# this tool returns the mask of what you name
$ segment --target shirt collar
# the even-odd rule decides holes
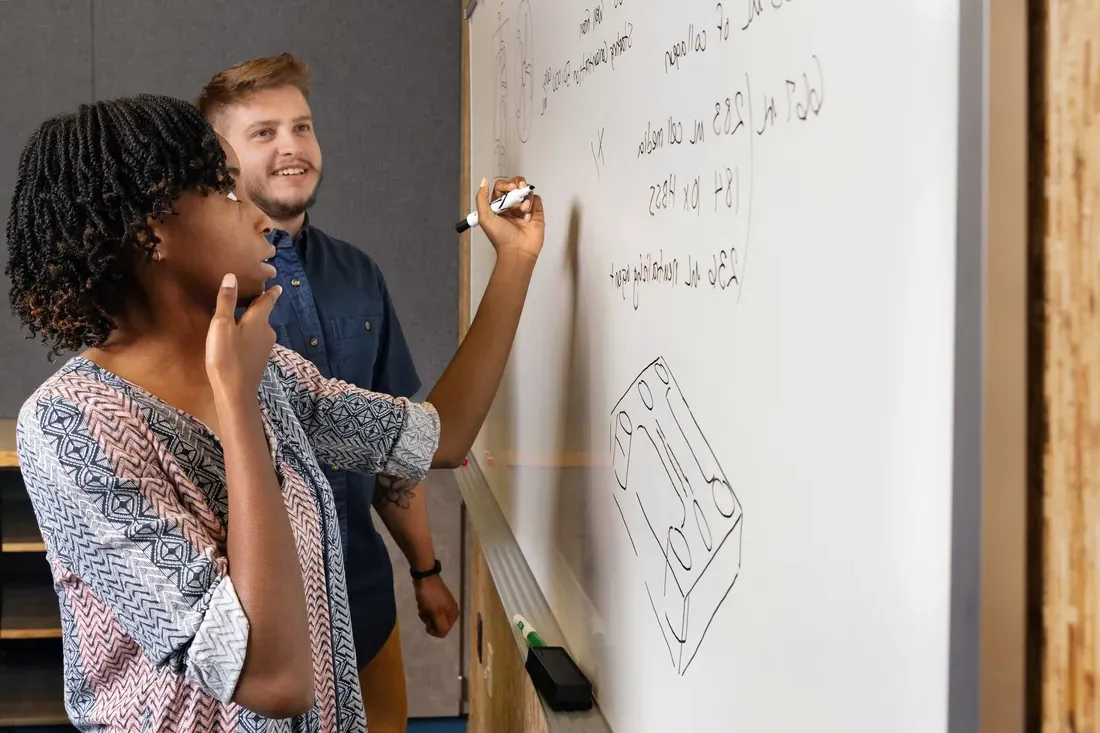
[[[286,246],[295,245],[301,250],[305,249],[311,227],[308,212],[306,212],[303,224],[298,233],[295,237],[291,238],[287,232],[277,228],[273,228],[267,236],[268,241],[276,246]]]

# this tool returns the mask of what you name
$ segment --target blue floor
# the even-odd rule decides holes
[[[466,718],[435,718],[433,719],[414,719],[409,722],[407,733],[466,733]],[[47,726],[49,727],[28,727],[10,728],[0,727],[0,733],[72,733],[75,729],[68,727]]]
[[[439,718],[437,719],[421,719],[410,721],[407,733],[466,733],[466,718]]]

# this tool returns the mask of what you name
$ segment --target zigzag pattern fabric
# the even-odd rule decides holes
[[[348,606],[343,557],[332,492],[317,459],[358,471],[420,481],[427,472],[439,440],[439,418],[433,407],[367,391],[323,376],[297,353],[276,345],[258,392],[264,426],[295,538],[307,598],[316,698],[313,710],[295,719],[266,719],[231,702],[246,655],[249,626],[229,573],[226,545],[228,513],[224,460],[218,439],[197,420],[81,356],[69,361],[25,402],[17,421],[17,446],[23,475],[43,537],[61,611],[66,709],[75,727],[88,731],[236,731],[312,733],[359,733],[366,730]]]

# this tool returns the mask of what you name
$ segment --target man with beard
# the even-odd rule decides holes
[[[421,385],[379,265],[364,252],[323,232],[306,214],[315,200],[322,175],[322,157],[309,106],[309,77],[306,65],[290,53],[248,61],[215,74],[195,103],[202,113],[237,152],[241,167],[240,188],[278,227],[269,236],[277,251],[273,261],[284,293],[271,314],[278,341],[314,362],[323,374],[372,390],[410,398]],[[337,465],[321,466],[332,485],[345,553],[348,591],[361,684],[368,726],[372,732],[406,731],[407,701],[391,566],[386,548],[370,516],[372,504],[409,562],[420,616],[429,634],[444,638],[458,617],[458,605],[441,578],[432,543],[423,487],[401,497],[374,496],[374,478],[344,471]]]

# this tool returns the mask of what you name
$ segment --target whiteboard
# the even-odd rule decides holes
[[[960,62],[960,6],[950,0],[764,0],[649,2],[641,0],[480,0],[470,22],[471,180],[523,174],[545,199],[548,232],[504,382],[473,451],[578,662],[593,680],[600,710],[617,733],[684,731],[921,732],[947,730],[950,660]],[[475,229],[470,253],[471,311],[475,312],[495,260],[491,244]]]

